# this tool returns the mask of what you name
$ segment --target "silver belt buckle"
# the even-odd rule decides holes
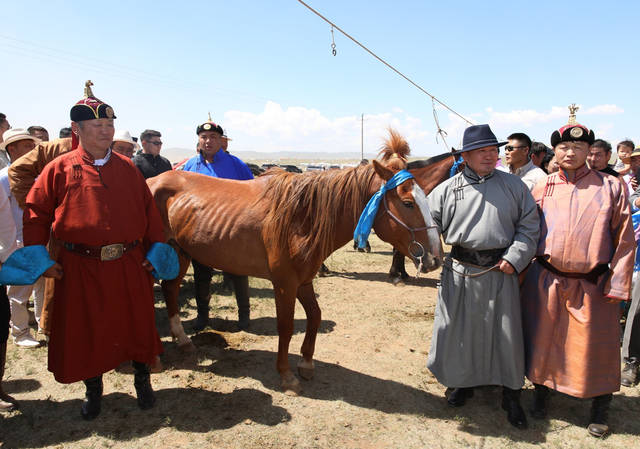
[[[120,243],[121,244],[113,244],[104,246],[101,248],[100,259],[102,261],[109,261],[118,259],[123,256],[124,249],[124,245]]]

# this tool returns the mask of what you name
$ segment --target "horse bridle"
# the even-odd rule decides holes
[[[408,247],[409,254],[418,262],[418,268],[416,277],[420,277],[419,276],[423,267],[423,259],[425,252],[423,245],[415,239],[415,232],[420,231],[426,231],[430,229],[437,228],[437,226],[426,226],[417,228],[413,228],[404,223],[403,221],[390,211],[387,203],[386,194],[383,197],[383,201],[386,213],[390,215],[392,219],[409,231],[412,239]]]

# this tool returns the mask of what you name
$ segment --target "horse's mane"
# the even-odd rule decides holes
[[[297,174],[286,172],[274,173],[268,181],[267,186],[262,196],[269,205],[264,223],[265,231],[272,245],[277,245],[283,248],[289,247],[290,257],[308,260],[313,255],[319,254],[323,261],[334,249],[334,240],[337,223],[348,214],[355,225],[370,195],[370,189],[376,175],[372,164],[352,168],[312,172]],[[392,130],[381,152],[381,160],[391,169],[396,163],[396,153],[398,162],[402,161],[402,168],[406,167],[406,157],[409,151],[409,147],[405,140]]]
[[[379,152],[380,160],[386,163],[386,166],[394,170],[400,170],[405,168],[407,164],[407,158],[410,153],[410,147],[406,140],[396,131],[390,128],[388,128],[389,136],[385,141]]]

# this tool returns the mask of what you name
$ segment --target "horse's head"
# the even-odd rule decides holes
[[[427,272],[436,269],[442,264],[442,250],[440,237],[429,211],[425,194],[419,183],[406,172],[407,164],[407,157],[410,151],[409,146],[405,139],[396,132],[390,129],[390,135],[380,153],[380,161],[373,160],[373,166],[376,174],[385,181],[387,186],[392,186],[383,196],[374,225],[377,235],[392,245],[403,254],[411,258],[420,272]],[[400,172],[409,175],[399,178],[395,175]]]
[[[410,178],[385,193],[374,226],[377,235],[383,240],[391,244],[404,255],[410,257],[419,272],[425,273],[439,268],[442,264],[442,249],[440,237],[429,211],[425,194],[415,179]],[[383,180],[388,181],[393,177],[396,171],[374,160],[373,165],[376,172]]]

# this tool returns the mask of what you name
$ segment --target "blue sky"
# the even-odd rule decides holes
[[[431,99],[392,72],[335,30],[337,56],[332,56],[330,26],[295,0],[178,2],[124,1],[98,2],[23,0],[3,3],[3,23],[0,28],[0,112],[6,113],[13,127],[43,124],[55,135],[60,127],[68,125],[69,106],[82,97],[83,81],[92,79],[96,96],[114,106],[117,127],[129,129],[135,136],[146,127],[161,130],[166,147],[195,148],[195,127],[211,113],[233,139],[230,150],[355,152],[360,150],[360,114],[364,114],[364,152],[376,152],[387,125],[395,127],[408,138],[415,156],[437,155],[446,148],[436,141]],[[578,120],[596,131],[596,136],[616,142],[630,136],[640,146],[638,78],[639,69],[637,23],[640,7],[636,1],[535,2],[499,1],[490,2],[366,1],[308,0],[309,4],[452,108],[479,124],[489,122],[500,139],[518,130],[548,144],[550,132],[566,123],[568,103],[579,103]],[[438,107],[440,126],[448,133],[448,144],[458,146],[465,124]]]

